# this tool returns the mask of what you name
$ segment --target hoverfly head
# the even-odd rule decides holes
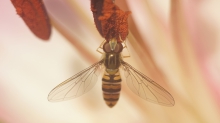
[[[122,44],[116,41],[118,40],[115,39],[110,40],[112,41],[107,42],[103,45],[103,49],[105,53],[118,53],[122,52],[123,48]]]

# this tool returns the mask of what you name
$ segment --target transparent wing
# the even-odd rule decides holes
[[[175,102],[174,99],[171,94],[162,87],[148,77],[143,74],[137,70],[127,63],[123,61],[121,61],[121,63],[125,72],[125,75],[127,84],[132,91],[140,97],[148,101],[158,104],[166,106],[174,106]]]
[[[97,82],[98,76],[100,72],[100,69],[103,63],[103,60],[102,60],[98,62],[85,69],[71,77],[58,85],[50,92],[48,96],[48,100],[54,102],[58,101],[62,101],[72,99],[80,96],[84,94],[90,90],[95,84]]]

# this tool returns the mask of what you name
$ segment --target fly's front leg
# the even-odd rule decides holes
[[[122,58],[126,58],[130,57],[130,54],[126,44],[126,41],[123,41],[122,43],[123,47]]]
[[[96,50],[98,52],[101,54],[104,54],[103,49],[103,44],[107,41],[104,40]]]

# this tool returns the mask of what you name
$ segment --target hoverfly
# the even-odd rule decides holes
[[[117,42],[116,40],[112,40],[103,44],[102,48],[104,52],[103,57],[100,61],[96,63],[76,74],[58,85],[50,92],[48,96],[48,100],[53,102],[58,101],[62,101],[75,98],[80,96],[84,94],[90,90],[94,86],[96,82],[102,66],[104,66],[105,70],[102,79],[102,85],[103,97],[106,103],[109,107],[113,107],[119,99],[121,88],[121,78],[119,70],[120,66],[124,71],[125,75],[127,84],[130,89],[136,94],[140,97],[148,101],[158,104],[166,106],[174,106],[175,102],[171,94],[162,87],[146,76],[134,68],[129,64],[123,61],[121,53],[124,48],[122,44]]]

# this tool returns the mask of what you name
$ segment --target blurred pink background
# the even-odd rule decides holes
[[[132,12],[129,18],[129,26],[130,32],[127,41],[128,46],[131,57],[125,60],[168,90],[173,96],[176,102],[175,106],[171,107],[166,107],[154,104],[141,99],[131,92],[124,81],[122,85],[122,92],[119,101],[116,106],[111,109],[106,105],[102,97],[101,82],[101,75],[95,87],[91,91],[84,95],[73,100],[63,102],[55,103],[48,102],[47,96],[51,89],[66,79],[100,59],[102,55],[95,51],[103,39],[99,34],[95,27],[90,9],[90,0],[44,0],[46,8],[50,16],[53,27],[51,37],[49,41],[43,41],[33,35],[21,19],[16,13],[10,1],[0,0],[0,90],[0,123],[90,123],[145,123],[149,122],[154,123],[219,123],[220,119],[220,40],[220,17],[219,10],[220,1],[216,0],[202,0],[198,1],[186,0],[179,1],[175,0],[115,0],[117,5],[123,10],[128,10]]]

